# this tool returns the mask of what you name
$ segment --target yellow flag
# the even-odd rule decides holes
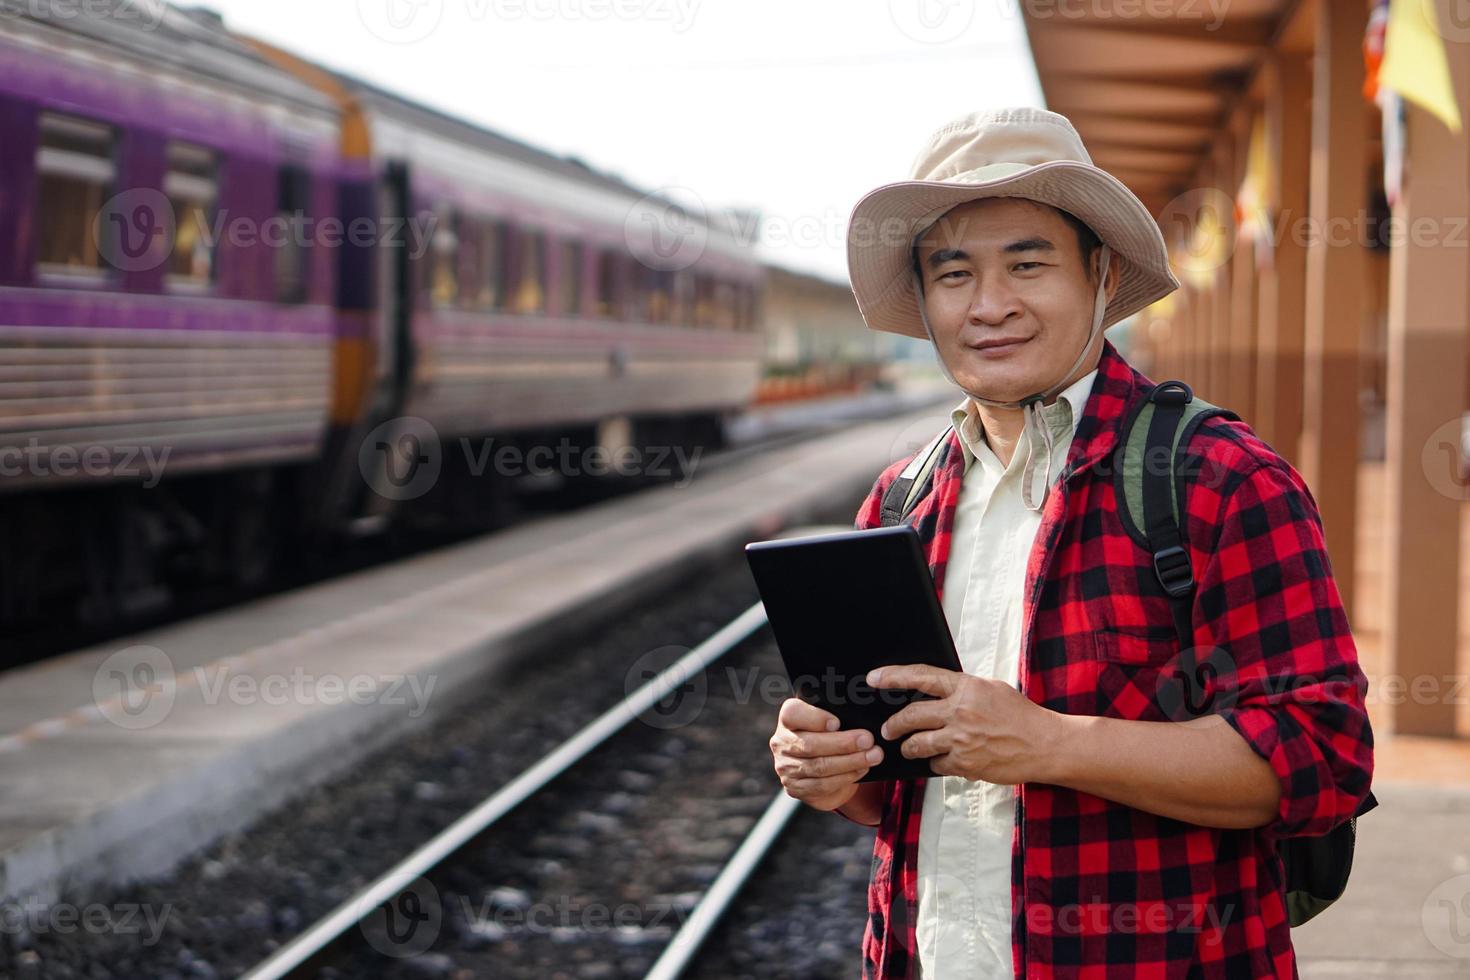
[[[1439,30],[1434,0],[1393,0],[1390,5],[1379,83],[1433,114],[1455,133],[1461,131],[1461,118],[1445,54],[1444,39]]]
[[[1237,194],[1238,236],[1248,239],[1254,244],[1257,270],[1264,271],[1271,267],[1274,260],[1274,250],[1271,235],[1270,205],[1274,197],[1273,176],[1269,164],[1264,114],[1257,114],[1253,122],[1248,145],[1246,173]]]
[[[1225,225],[1215,207],[1202,207],[1197,216],[1187,248],[1176,264],[1188,282],[1202,288],[1214,284],[1218,270],[1230,257],[1234,244],[1227,236]]]

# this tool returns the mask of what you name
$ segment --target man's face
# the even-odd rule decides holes
[[[1091,328],[1097,277],[1085,270],[1076,232],[1055,208],[1020,198],[989,198],[962,204],[950,210],[924,233],[916,250],[923,284],[922,299],[939,355],[963,390],[989,399],[1014,401],[1055,385],[1077,357]],[[1098,337],[1080,372],[1090,371],[1102,342]],[[1114,254],[1107,296],[1114,294],[1119,258]]]

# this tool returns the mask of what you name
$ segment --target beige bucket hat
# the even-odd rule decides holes
[[[912,163],[910,179],[877,187],[859,200],[852,211],[847,234],[849,276],[859,309],[868,327],[929,340],[917,297],[910,253],[914,238],[953,206],[985,197],[1020,197],[1066,210],[1084,223],[1121,259],[1117,287],[1103,314],[1103,329],[1169,294],[1181,285],[1169,267],[1166,247],[1158,225],[1138,197],[1116,177],[1094,165],[1071,121],[1061,114],[1034,107],[1014,107],[972,113],[951,121],[932,135]]]
[[[1098,283],[1089,335],[1068,370],[1047,387],[1018,400],[996,400],[970,390],[969,397],[980,404],[1021,410],[1027,453],[1022,475],[1023,505],[1041,511],[1050,496],[1054,436],[1039,407],[1060,392],[1083,363],[1096,338],[1109,326],[1177,289],[1160,228],[1139,199],[1120,180],[1094,165],[1074,127],[1065,116],[1032,106],[975,112],[950,122],[932,135],[913,162],[910,180],[884,185],[865,195],[854,208],[848,228],[847,245],[850,281],[861,313],[870,328],[933,341],[932,328],[918,299],[919,281],[911,260],[916,237],[955,205],[988,197],[1024,198],[1058,207],[1087,224],[1103,243],[1097,254]],[[1106,297],[1110,256],[1115,251],[1121,259],[1113,298]],[[960,384],[941,356],[938,364],[952,384]],[[1034,485],[1038,469],[1042,473],[1039,493]]]

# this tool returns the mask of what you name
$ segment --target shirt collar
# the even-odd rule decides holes
[[[1049,423],[1057,434],[1065,430],[1069,438],[1075,434],[1099,369],[1095,368],[1059,392],[1052,404],[1040,406],[1043,419]],[[975,448],[986,440],[976,404],[968,396],[951,411],[951,420],[960,436],[966,472],[975,459]]]

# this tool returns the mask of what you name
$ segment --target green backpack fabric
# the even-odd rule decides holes
[[[1239,421],[1235,412],[1195,398],[1188,385],[1176,379],[1157,383],[1135,407],[1123,427],[1114,479],[1120,514],[1129,533],[1152,554],[1156,576],[1169,598],[1181,650],[1192,647],[1191,611],[1195,584],[1178,517],[1186,486],[1181,450],[1202,421],[1216,415]],[[1323,836],[1281,838],[1276,843],[1284,868],[1286,903],[1290,925],[1295,928],[1314,917],[1342,896],[1350,872],[1355,844],[1356,818],[1378,804],[1371,791],[1353,817]],[[950,425],[920,451],[888,488],[882,501],[880,522],[884,527],[900,523],[928,491],[940,449],[953,429]],[[1162,458],[1166,452],[1173,465],[1145,468],[1145,460]]]

